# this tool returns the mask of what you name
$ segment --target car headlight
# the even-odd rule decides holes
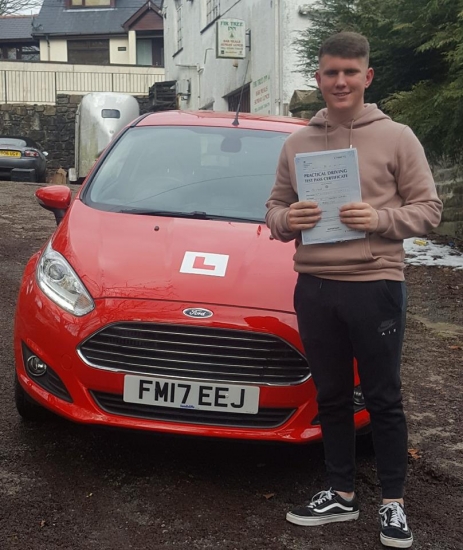
[[[89,293],[75,272],[63,256],[57,252],[48,244],[38,263],[36,274],[38,284],[41,289],[52,301],[65,310],[78,317],[85,315],[94,309],[95,305]]]

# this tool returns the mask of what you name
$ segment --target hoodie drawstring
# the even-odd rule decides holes
[[[353,148],[352,138],[353,136],[353,130],[354,120],[353,118],[350,125],[349,138],[349,148]],[[325,150],[328,150],[328,120],[325,120],[324,124],[325,130]]]

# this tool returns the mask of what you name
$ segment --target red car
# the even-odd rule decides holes
[[[306,122],[297,119],[240,114],[237,125],[233,113],[171,111],[143,116],[132,123],[106,148],[71,205],[71,191],[65,186],[42,187],[36,194],[41,204],[55,213],[59,225],[46,246],[29,260],[21,285],[15,321],[16,409],[25,419],[36,419],[43,407],[75,422],[180,434],[303,443],[321,438],[313,381],[299,338],[292,300],[296,275],[292,268],[293,244],[283,244],[273,239],[264,222],[266,200],[273,184],[277,160],[285,138]],[[356,426],[361,429],[370,423],[359,385],[354,394]]]

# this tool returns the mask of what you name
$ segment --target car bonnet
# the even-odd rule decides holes
[[[294,243],[283,244],[271,238],[268,228],[263,224],[150,216],[105,212],[91,208],[76,199],[69,214],[61,224],[53,240],[53,248],[65,256],[86,286],[93,298],[127,298],[153,300],[170,300],[201,305],[218,304],[293,313],[293,293],[296,277],[293,266]]]

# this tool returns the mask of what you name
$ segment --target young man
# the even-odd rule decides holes
[[[355,437],[353,415],[353,358],[356,358],[363,392],[370,417],[382,496],[380,541],[386,546],[405,549],[412,545],[413,538],[405,517],[403,495],[407,464],[407,431],[401,396],[400,363],[405,321],[406,298],[403,239],[425,234],[439,224],[442,208],[422,146],[409,128],[394,122],[373,104],[364,104],[364,93],[373,81],[373,69],[369,67],[369,45],[366,38],[356,33],[344,32],[331,37],[321,46],[316,79],[327,107],[316,114],[306,127],[288,137],[280,156],[275,183],[267,204],[267,223],[274,237],[285,242],[295,239],[294,269],[299,273],[294,299],[300,334],[315,383],[325,451],[325,460],[331,488],[314,496],[311,502],[288,513],[287,520],[295,524],[308,526],[358,519],[359,510],[354,488],[355,462]],[[324,215],[316,202],[298,200],[294,158],[297,153],[350,148],[357,148],[362,201],[345,204],[339,210],[340,221],[348,227],[365,232],[365,238],[327,244],[301,245],[301,231],[312,229]]]

